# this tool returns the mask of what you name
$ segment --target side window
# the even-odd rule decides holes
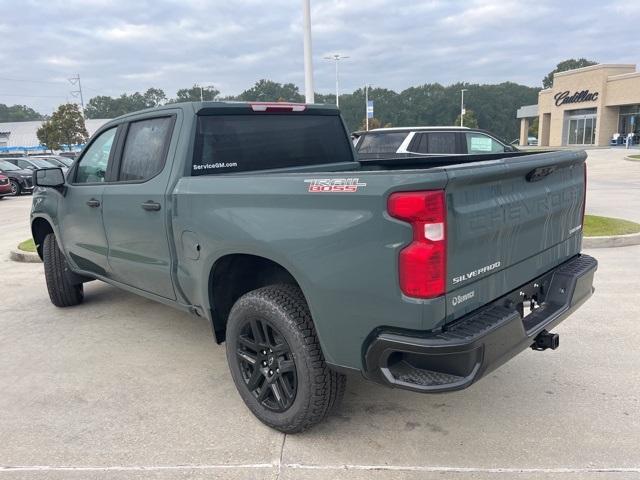
[[[407,132],[396,132],[392,133],[371,133],[365,134],[363,140],[358,145],[358,153],[365,154],[391,154],[396,152],[406,138],[408,134]]]
[[[33,169],[33,166],[28,162],[24,160],[18,160],[18,162],[17,163],[19,168],[24,169]]]
[[[83,156],[78,165],[75,181],[75,183],[95,183],[104,182],[108,163],[117,127],[113,127],[99,135]]]
[[[407,151],[425,154],[429,153],[428,150],[428,139],[426,133],[416,133]]]
[[[173,118],[168,117],[137,121],[130,124],[124,147],[118,179],[120,181],[144,181],[156,176],[163,168],[165,161],[167,144],[170,138]]]
[[[457,147],[456,136],[456,132],[431,132],[427,133],[421,133],[412,143],[412,151],[419,153],[440,155],[451,154],[457,154],[461,153]]]
[[[467,150],[469,154],[497,153],[505,151],[504,146],[489,136],[479,133],[470,132],[466,134]]]

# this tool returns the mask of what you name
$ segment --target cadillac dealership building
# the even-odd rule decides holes
[[[637,145],[640,139],[640,72],[636,72],[636,65],[624,64],[600,64],[596,65],[554,74],[553,87],[539,92],[538,104],[521,107],[516,114],[521,121],[520,145],[527,145],[527,133],[531,119],[539,117],[538,142],[540,146],[590,145],[603,146],[609,145],[617,139],[618,144],[622,144],[629,133],[634,133],[632,142]]]

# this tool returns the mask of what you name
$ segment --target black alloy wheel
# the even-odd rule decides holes
[[[247,388],[260,404],[269,410],[278,413],[286,411],[294,402],[297,390],[297,377],[295,365],[291,348],[282,335],[274,326],[264,319],[253,319],[247,321],[241,326],[236,345],[237,360],[241,374]]]

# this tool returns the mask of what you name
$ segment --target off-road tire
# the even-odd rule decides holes
[[[346,376],[330,369],[325,362],[308,306],[300,289],[293,285],[279,284],[261,288],[250,292],[239,298],[230,312],[226,335],[226,354],[232,377],[240,395],[247,406],[258,419],[268,426],[285,433],[299,433],[321,422],[340,402],[346,389]],[[271,410],[262,404],[248,386],[248,381],[243,377],[242,364],[238,354],[240,332],[253,319],[265,322],[286,340],[294,362],[297,379],[297,386],[294,400],[286,410],[278,412]]]
[[[59,248],[56,239],[55,234],[51,233],[45,237],[43,245],[43,260],[47,287],[50,299],[53,304],[58,307],[67,307],[79,304],[83,301],[83,287],[82,283],[74,283],[72,280],[72,273],[69,269],[68,265],[63,253]]]

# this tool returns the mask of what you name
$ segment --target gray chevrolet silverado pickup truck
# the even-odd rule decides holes
[[[426,393],[446,392],[467,387],[526,348],[541,350],[558,347],[558,336],[549,332],[591,296],[596,260],[580,253],[585,199],[586,172],[584,152],[563,151],[512,155],[357,161],[345,126],[337,109],[321,105],[207,102],[175,104],[123,116],[111,121],[96,132],[66,177],[56,168],[36,170],[31,222],[32,234],[44,267],[50,300],[60,308],[83,302],[83,283],[96,279],[208,319],[217,343],[225,342],[230,373],[245,404],[263,423],[285,432],[300,432],[325,418],[344,394],[346,374],[353,371],[383,385]]]

